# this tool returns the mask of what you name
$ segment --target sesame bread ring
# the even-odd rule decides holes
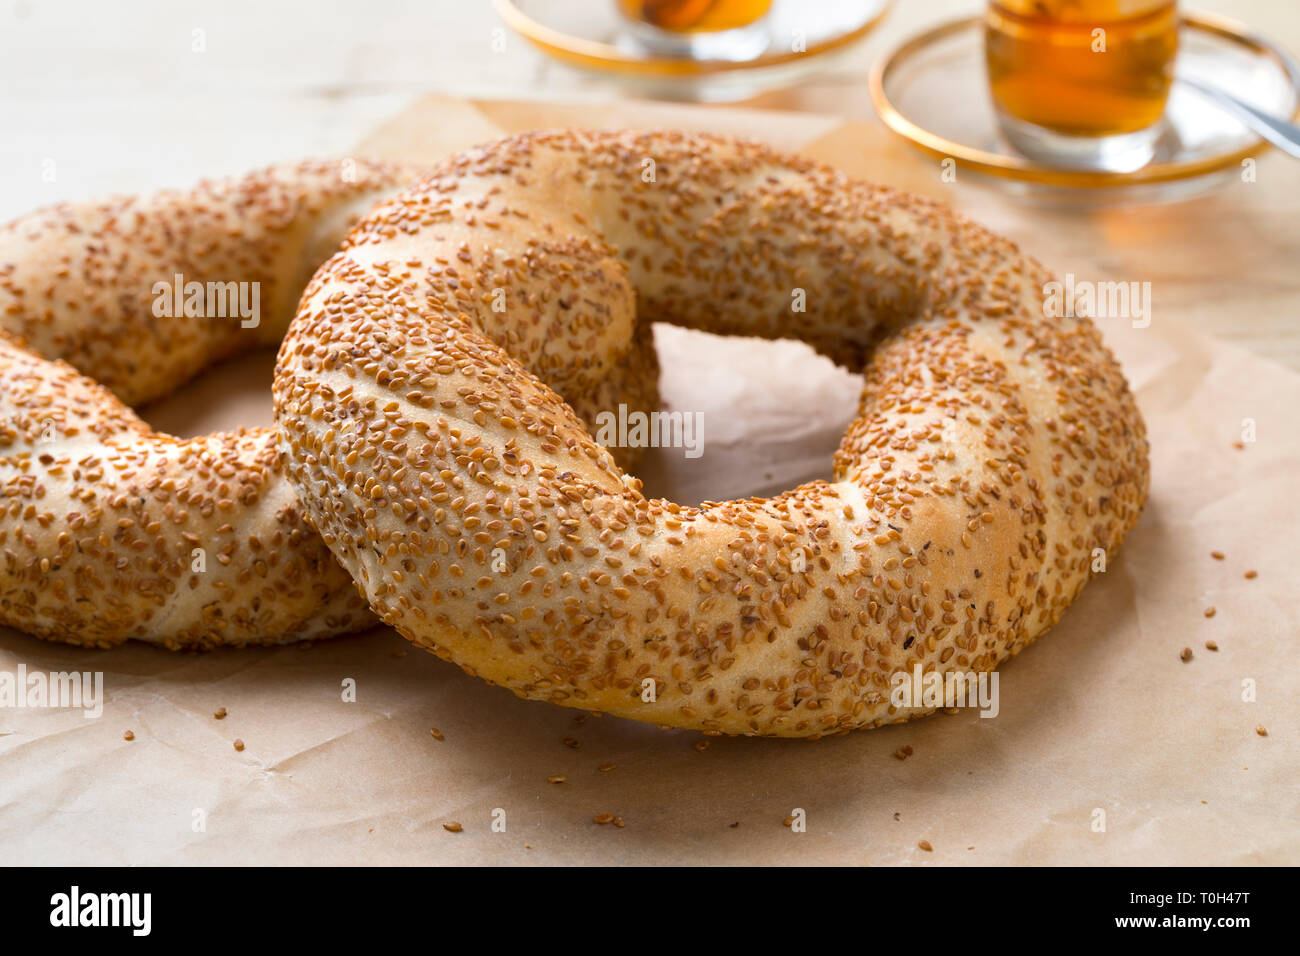
[[[368,163],[304,162],[180,190],[41,209],[0,228],[0,623],[47,638],[106,648],[132,637],[173,647],[282,642],[358,630],[374,619],[309,525],[282,473],[275,434],[266,428],[182,440],[155,434],[123,404],[157,399],[221,358],[279,341],[311,272],[334,251],[362,211],[415,178],[415,171]],[[220,293],[220,303],[191,299],[186,288]]]
[[[1011,244],[931,201],[851,180],[831,169],[748,142],[671,132],[557,132],[516,136],[457,157],[396,199],[379,204],[313,279],[278,355],[274,397],[289,477],[319,531],[382,618],[420,646],[522,696],[705,732],[808,737],[905,720],[937,709],[933,700],[891,701],[896,674],[989,672],[1050,628],[1088,581],[1095,548],[1113,552],[1137,519],[1149,486],[1146,430],[1119,367],[1087,319],[1045,317],[1043,290],[1051,275]],[[646,499],[537,375],[574,382],[617,359],[638,322],[661,320],[721,333],[800,338],[866,377],[859,411],[834,459],[833,481],[813,481],[775,498],[684,505]],[[503,289],[510,308],[496,315],[465,290]],[[791,312],[798,291],[807,312]]]
[[[131,638],[177,647],[277,643],[354,631],[376,623],[352,583],[316,535],[284,478],[274,430],[257,428],[181,440],[154,432],[104,386],[133,402],[158,397],[220,358],[278,340],[311,273],[339,244],[358,214],[415,177],[413,171],[361,163],[345,166],[321,162],[288,166],[148,197],[57,207],[39,211],[0,229],[0,624],[62,641],[107,648]],[[156,314],[154,282],[170,286],[177,274],[207,290],[209,282],[256,283],[265,312],[256,326],[245,326],[236,314]],[[574,401],[586,416],[621,400],[641,409],[657,406],[657,363],[647,334],[611,376]]]
[[[174,647],[277,643],[355,631],[375,623],[348,578],[312,530],[283,474],[274,429],[245,430],[182,440],[156,434],[112,394],[65,363],[47,361],[0,332],[0,623],[39,636],[88,646],[109,647],[133,638]]]

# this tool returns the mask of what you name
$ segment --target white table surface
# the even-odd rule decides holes
[[[552,63],[517,36],[507,33],[504,52],[493,52],[494,32],[503,29],[488,0],[319,0],[310,4],[275,3],[264,0],[138,0],[131,2],[0,0],[0,195],[0,221],[48,202],[191,183],[202,176],[236,173],[278,160],[346,153],[361,136],[418,96],[432,92],[475,97],[611,100],[627,94],[616,82]],[[820,74],[747,104],[836,114],[875,122],[866,86],[866,71],[882,51],[928,24],[981,10],[981,0],[899,0],[880,28]],[[1276,265],[1259,270],[1249,316],[1223,310],[1187,309],[1189,326],[1239,341],[1294,368],[1300,368],[1300,324],[1289,305],[1300,292],[1300,284],[1279,284]],[[1293,0],[1201,0],[1188,6],[1232,16],[1300,52],[1300,5]],[[1296,211],[1287,187],[1277,197],[1278,229]],[[1273,154],[1260,163],[1290,162]]]

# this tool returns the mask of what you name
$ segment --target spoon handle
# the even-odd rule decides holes
[[[1300,126],[1268,114],[1221,90],[1194,78],[1179,76],[1178,80],[1238,119],[1270,143],[1293,157],[1300,158]]]

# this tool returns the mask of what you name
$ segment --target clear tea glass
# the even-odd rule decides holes
[[[773,0],[616,0],[618,9],[628,23],[632,38],[657,54],[708,59],[743,60],[752,59],[763,52],[770,40],[761,22],[770,12]]]
[[[1059,166],[1128,172],[1147,164],[1153,155],[1173,77],[1180,28],[1175,0],[990,0],[985,20],[985,53],[991,93],[1002,132],[1016,149],[1032,158]]]

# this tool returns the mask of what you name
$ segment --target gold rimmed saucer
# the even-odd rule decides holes
[[[1241,167],[1243,162],[1263,151],[1268,145],[1257,135],[1182,84],[1174,83],[1153,160],[1143,167],[1125,173],[1059,168],[1023,157],[1001,138],[986,78],[981,17],[949,22],[905,41],[875,64],[870,79],[870,92],[879,115],[890,129],[933,155],[954,159],[958,165],[1005,182],[1042,187],[1089,188],[1147,186],[1203,181],[1213,174]],[[1231,20],[1191,12],[1183,17],[1176,74],[1202,80],[1278,117],[1300,116],[1300,73],[1287,52]]]
[[[769,38],[764,51],[748,59],[702,59],[656,53],[634,41],[613,0],[493,0],[499,16],[512,29],[551,57],[577,68],[614,75],[633,84],[707,98],[743,96],[784,82],[821,63],[824,57],[848,47],[871,32],[884,17],[894,0],[825,0],[813,6],[802,0],[776,0],[761,26]]]

